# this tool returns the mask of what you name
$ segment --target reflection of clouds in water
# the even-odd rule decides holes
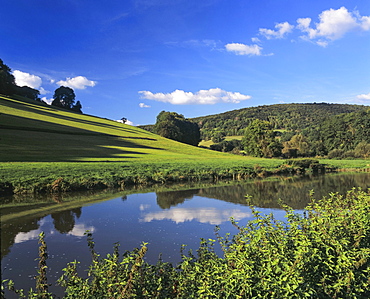
[[[79,224],[77,224],[73,227],[72,231],[68,232],[68,235],[72,235],[78,237],[83,237],[85,232],[88,230],[92,233],[95,231],[95,227],[91,226],[87,226],[83,223]]]
[[[173,221],[177,223],[181,223],[187,221],[196,220],[202,223],[208,223],[214,225],[218,225],[225,221],[229,221],[231,216],[237,221],[244,218],[251,217],[251,213],[243,212],[238,209],[233,209],[219,210],[215,208],[173,208],[173,209],[151,213],[147,213],[141,221],[146,222],[150,222],[153,220],[163,220],[168,219]]]
[[[16,235],[14,242],[14,243],[18,244],[17,243],[25,242],[25,241],[37,239],[42,230],[40,229],[36,229],[38,230],[33,230],[29,232],[23,233],[25,232],[21,232]]]
[[[35,230],[32,230],[28,232],[19,232],[15,237],[14,242],[15,244],[24,242],[30,240],[38,239],[39,234],[43,231],[42,228],[42,226],[46,223],[45,219],[43,219],[39,221],[39,228]]]
[[[55,234],[56,233],[55,229],[50,229],[44,224],[48,223],[44,219],[40,221],[38,229],[29,231],[30,232],[19,232],[15,237],[14,242],[15,244],[20,243],[31,240],[37,240],[41,232],[46,232],[46,234],[51,235]],[[82,223],[80,224],[76,224],[71,231],[66,234],[78,237],[83,237],[86,230],[90,230],[88,231],[93,232],[96,230],[94,226],[88,226]]]
[[[139,211],[144,211],[146,209],[150,208],[150,205],[148,204],[141,204],[139,208],[141,210]]]

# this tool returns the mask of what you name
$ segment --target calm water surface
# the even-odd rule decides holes
[[[79,194],[80,201],[74,201],[73,207],[68,208],[67,203],[59,198],[28,199],[31,208],[18,207],[14,208],[2,208],[1,239],[1,258],[2,278],[14,279],[17,288],[34,288],[38,253],[38,233],[45,231],[49,255],[47,262],[49,274],[49,282],[53,282],[62,274],[61,270],[67,263],[76,259],[81,262],[80,267],[81,274],[90,262],[90,256],[84,232],[90,229],[96,243],[96,251],[103,256],[112,250],[114,242],[119,242],[121,252],[139,247],[142,242],[149,242],[149,250],[146,257],[148,262],[155,263],[161,252],[163,260],[175,263],[180,261],[179,247],[185,243],[189,249],[197,250],[201,238],[214,238],[214,229],[217,224],[221,227],[221,235],[227,232],[236,233],[236,229],[230,224],[229,217],[234,217],[241,225],[245,224],[252,218],[250,209],[245,200],[245,195],[251,195],[253,204],[264,213],[273,213],[276,218],[283,220],[285,212],[280,209],[277,200],[281,198],[298,212],[302,211],[309,201],[309,191],[314,190],[316,198],[320,198],[332,192],[344,193],[354,187],[370,188],[370,173],[360,173],[358,174],[340,174],[306,178],[281,178],[274,181],[260,181],[246,182],[224,186],[212,186],[176,191],[148,192],[128,195],[124,193],[108,198],[97,196],[98,200],[91,200],[87,203],[82,200],[83,196]],[[42,212],[43,207],[48,208],[54,199],[53,207],[58,206],[51,212]],[[15,198],[13,199],[0,199],[4,202],[20,202],[23,199]],[[50,289],[62,296],[59,288]],[[24,214],[31,209],[35,213]]]

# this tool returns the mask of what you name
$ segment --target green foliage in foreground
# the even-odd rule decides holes
[[[354,189],[343,196],[334,193],[320,201],[314,201],[307,207],[303,216],[296,214],[288,207],[284,206],[287,212],[287,222],[277,221],[272,215],[263,216],[253,208],[255,219],[242,228],[234,222],[239,231],[235,236],[219,236],[216,229],[217,241],[223,249],[223,257],[219,257],[214,250],[215,240],[202,240],[196,255],[190,252],[182,255],[182,260],[176,267],[160,260],[153,266],[142,260],[148,248],[144,242],[140,248],[120,255],[118,250],[119,244],[115,244],[113,253],[102,258],[95,251],[92,236],[88,233],[88,243],[92,256],[87,279],[77,275],[77,261],[68,264],[58,283],[65,288],[65,298],[370,298],[370,190],[366,192]],[[45,272],[47,252],[41,233],[40,244],[39,274],[37,280],[36,291],[30,291],[27,298],[53,298],[48,289]],[[21,295],[25,292],[14,289],[13,282],[3,281],[3,291],[7,286]]]

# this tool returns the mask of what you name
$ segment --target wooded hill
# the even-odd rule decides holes
[[[305,104],[281,104],[253,107],[230,111],[219,114],[188,119],[199,125],[202,141],[211,140],[210,148],[217,151],[232,152],[237,154],[242,153],[253,156],[264,157],[278,157],[282,156],[288,158],[300,156],[328,156],[332,158],[367,158],[370,154],[370,110],[368,106],[343,104],[313,103]],[[242,140],[225,140],[225,136],[239,136],[243,136]],[[142,128],[153,132],[156,126],[142,126]]]
[[[245,108],[207,116],[190,119],[195,122],[200,126],[201,134],[201,138],[204,140],[210,139],[216,131],[221,131],[227,136],[244,135],[244,129],[255,119],[265,120],[270,122],[275,129],[283,129],[289,131],[300,131],[306,129],[314,124],[318,125],[328,118],[339,114],[363,111],[366,111],[370,107],[361,105],[338,104],[318,103],[306,103],[302,104],[279,104]]]

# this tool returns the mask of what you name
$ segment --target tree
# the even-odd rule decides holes
[[[156,125],[155,123],[154,128],[154,132],[159,135],[167,138],[188,144],[197,146],[200,140],[200,132],[199,128],[197,124],[188,120],[182,115],[175,112],[171,112],[161,111],[157,117]]]
[[[0,94],[8,95],[12,95],[14,92],[16,87],[15,80],[14,76],[11,74],[11,70],[8,66],[4,64],[2,60],[0,58]]]
[[[16,94],[17,94],[24,97],[28,98],[32,100],[41,101],[40,97],[39,99],[40,94],[41,93],[37,90],[27,86],[20,87],[16,86]]]
[[[223,132],[218,130],[214,130],[212,133],[212,139],[211,137],[212,142],[217,143],[218,143],[222,142],[225,138],[226,134]]]
[[[251,124],[246,127],[244,136],[242,140],[242,144],[247,155],[258,157],[273,157],[280,156],[282,147],[281,143],[275,139],[275,134],[272,128],[272,125],[267,121],[256,119]]]
[[[68,109],[72,109],[75,99],[75,94],[72,88],[61,86],[55,90],[53,98],[54,99],[51,105],[59,107]]]
[[[362,158],[366,159],[370,157],[370,144],[365,141],[361,141],[356,147],[354,151],[356,156]]]
[[[290,141],[284,142],[283,154],[287,156],[289,158],[296,156],[294,155],[304,156],[308,156],[309,154],[309,146],[307,138],[303,135],[301,134],[297,134],[292,137]]]
[[[75,105],[71,108],[71,110],[76,112],[78,113],[82,113],[82,106],[80,102],[81,101],[77,101]]]

